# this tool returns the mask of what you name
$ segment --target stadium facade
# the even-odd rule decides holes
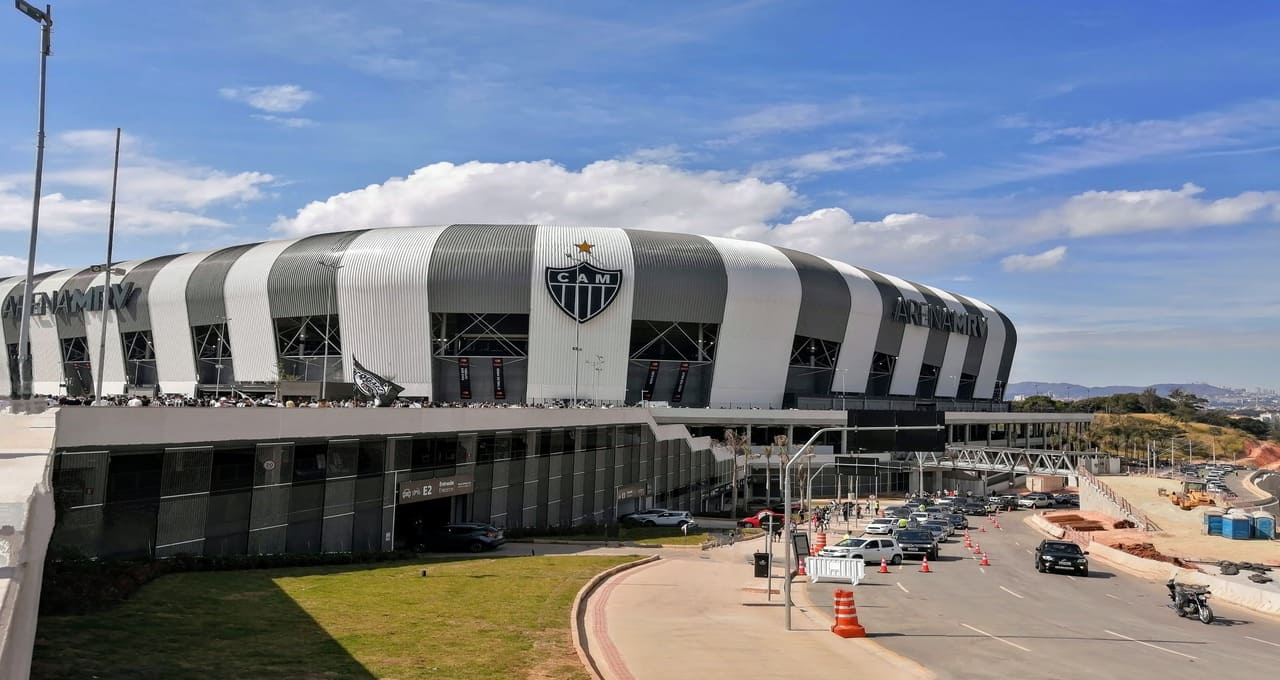
[[[405,387],[403,395],[445,401],[536,402],[574,398],[610,403],[664,402],[684,406],[777,408],[831,395],[978,402],[1000,402],[1016,346],[1016,331],[1006,315],[980,300],[803,252],[740,240],[618,228],[511,225],[455,225],[344,231],[122,263],[107,292],[101,266],[44,273],[35,282],[31,337],[34,393],[90,395],[99,364],[105,369],[104,394],[137,391],[193,395],[228,391],[315,394],[321,381],[339,394],[350,383],[355,362]],[[0,363],[0,384],[17,381],[17,334],[23,294],[22,278],[0,279],[0,314],[10,361]],[[105,350],[99,350],[99,336],[106,323]]]

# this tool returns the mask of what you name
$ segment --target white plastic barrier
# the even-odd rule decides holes
[[[855,559],[824,557],[808,557],[805,561],[805,567],[811,583],[817,583],[823,580],[847,582],[856,586],[865,576],[865,561],[861,559]]]

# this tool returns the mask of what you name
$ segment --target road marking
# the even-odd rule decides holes
[[[899,582],[895,584],[905,593],[909,594],[909,590]]]
[[[1108,630],[1104,629],[1104,632],[1125,639],[1156,649],[1187,658],[1196,661],[1197,657],[1179,652],[1173,650],[1149,643]]]
[[[1029,549],[1025,549],[1027,553],[1028,554],[1032,554],[1032,551]]]
[[[1000,586],[1000,589],[1020,599],[1025,599],[1021,595],[1004,587],[1005,586]]]
[[[1280,647],[1280,644],[1263,640],[1249,636],[1245,636],[1246,639],[1249,639],[1260,643],[1278,647]]]
[[[1121,598],[1109,593],[1107,593],[1106,596],[1119,601]]]
[[[1076,581],[1075,577],[1071,576],[1072,575],[1067,575],[1067,578],[1073,581]]]
[[[1020,542],[1016,541],[1015,540],[1015,544],[1019,546],[1021,546]]]
[[[1032,651],[1017,644],[991,634],[963,623],[961,625],[980,634],[1014,647],[1026,652]]]
[[[980,566],[980,570],[984,575],[985,573],[985,568]]]

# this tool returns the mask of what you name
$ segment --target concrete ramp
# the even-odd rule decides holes
[[[32,651],[36,629],[39,600],[45,556],[54,525],[55,513],[50,480],[56,413],[56,409],[34,415],[14,415],[0,413],[0,679],[23,679],[29,677]]]

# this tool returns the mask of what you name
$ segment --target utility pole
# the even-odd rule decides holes
[[[95,398],[96,403],[105,405],[103,392],[105,361],[105,350],[108,313],[112,306],[111,276],[114,268],[113,253],[113,243],[116,206],[121,132],[121,128],[116,129],[112,187],[109,214],[102,312]]]
[[[51,53],[51,28],[53,24],[50,4],[42,11],[24,0],[16,0],[15,5],[17,9],[42,25],[41,36],[41,58],[39,72],[38,124],[36,161],[28,258],[19,328],[18,351],[18,397],[24,400],[31,399],[33,381],[30,351],[30,327],[33,301],[34,275],[41,196],[43,161],[45,143],[45,108],[47,73],[47,58]]]

